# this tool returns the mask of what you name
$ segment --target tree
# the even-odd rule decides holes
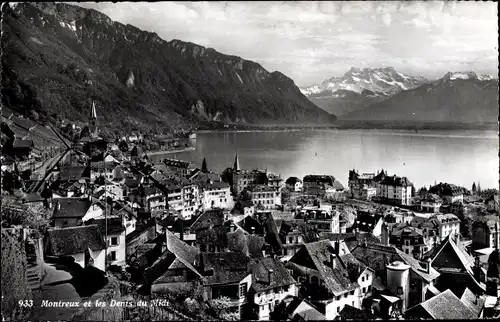
[[[499,194],[498,190],[496,189],[487,189],[483,191],[482,191],[479,193],[480,195],[484,200],[488,200],[493,198],[494,196]]]
[[[480,194],[481,194],[481,188],[480,183],[478,180],[477,189],[477,193]]]
[[[476,194],[477,190],[475,182],[473,182],[472,189],[472,193],[475,194]]]
[[[412,184],[411,189],[411,195],[413,198],[416,194],[415,188]]]
[[[125,152],[124,153],[129,151],[129,148],[127,142],[125,140],[121,140],[118,145],[119,148],[121,152]]]
[[[467,217],[465,217],[461,222],[460,227],[462,234],[463,237],[466,238],[472,238],[472,229],[473,221],[471,218]]]
[[[418,190],[418,195],[422,196],[426,194],[428,192],[428,188],[427,190],[426,186],[424,186]]]
[[[232,312],[229,310],[230,306],[230,299],[224,296],[214,300],[213,299],[211,305],[214,310],[215,310],[216,314],[221,320],[230,321],[235,321],[239,320],[239,316],[237,312]]]

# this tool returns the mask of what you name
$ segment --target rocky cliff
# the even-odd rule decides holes
[[[136,27],[115,22],[101,12],[61,3],[19,3],[14,8],[6,9],[2,37],[3,91],[4,103],[15,110],[29,116],[35,115],[52,121],[61,117],[86,121],[90,112],[91,101],[95,101],[102,121],[113,126],[151,127],[156,122],[163,124],[175,124],[220,121],[228,123],[327,123],[333,121],[335,117],[323,111],[308,100],[290,78],[278,72],[269,72],[257,63],[220,53],[215,50],[179,40],[165,41],[156,34],[140,30]]]

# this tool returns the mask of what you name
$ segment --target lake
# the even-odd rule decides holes
[[[215,132],[198,134],[195,144],[197,150],[167,155],[168,157],[190,161],[201,167],[202,160],[205,156],[210,170],[220,172],[233,164],[236,151],[238,151],[241,168],[246,169],[258,168],[281,174],[284,179],[294,175],[300,178],[308,174],[332,174],[347,188],[348,171],[354,168],[360,172],[375,172],[383,168],[390,174],[408,177],[414,184],[416,188],[442,182],[452,183],[470,188],[474,181],[480,181],[482,189],[498,187],[499,160],[498,155],[499,140],[497,132],[483,131],[448,131],[430,130],[417,132],[400,130],[302,130],[285,132]]]

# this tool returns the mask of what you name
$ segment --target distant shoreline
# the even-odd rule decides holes
[[[227,128],[220,127],[209,129],[201,129],[195,132],[200,133],[229,132],[276,132],[291,131],[314,130],[359,130],[363,129],[372,130],[406,130],[410,131],[431,130],[468,130],[491,131],[498,131],[498,123],[492,123],[483,124],[449,123],[392,123],[394,124],[371,122],[340,122],[329,125],[270,125],[233,125]]]

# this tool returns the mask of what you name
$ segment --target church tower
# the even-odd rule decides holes
[[[97,138],[98,134],[97,127],[96,123],[97,119],[95,104],[95,102],[92,102],[92,106],[91,113],[89,120],[89,127],[90,133],[92,138]]]

